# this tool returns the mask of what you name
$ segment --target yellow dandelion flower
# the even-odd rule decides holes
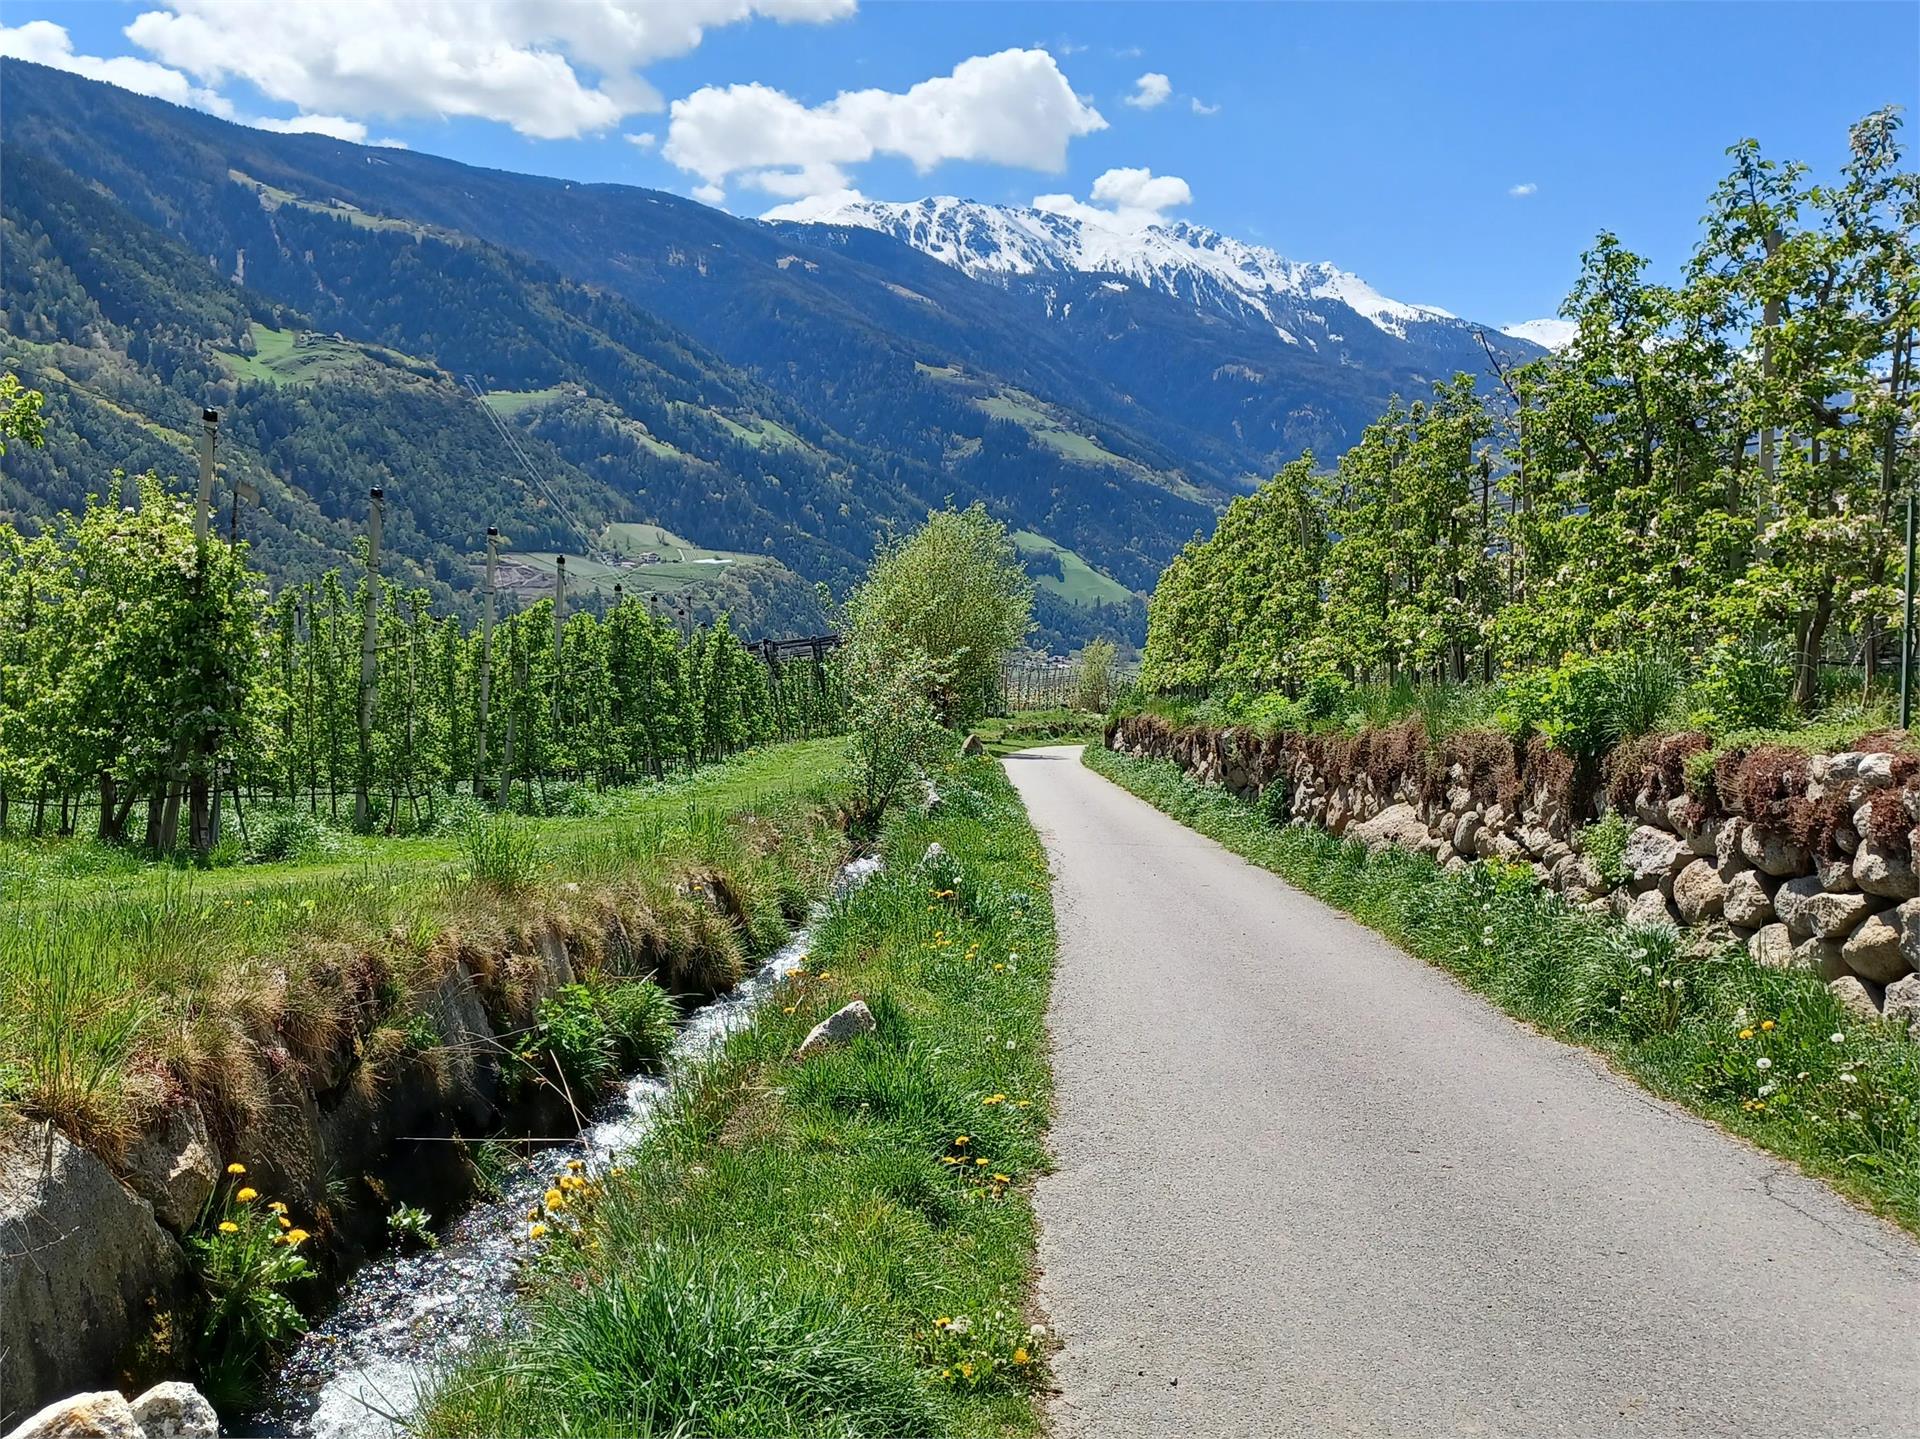
[[[989,1106],[1005,1102],[1007,1097],[1004,1093],[997,1093],[987,1097],[983,1100],[983,1104]]]
[[[1004,1173],[997,1172],[992,1176],[996,1182],[1004,1184],[1010,1182],[1010,1176]]]
[[[1738,1037],[1742,1040],[1747,1040],[1754,1037],[1754,1032],[1751,1028],[1741,1029]]]
[[[276,1201],[272,1201],[266,1207],[268,1211],[277,1215],[283,1215],[287,1213],[287,1207],[284,1202]]]
[[[548,1210],[556,1210],[565,1206],[565,1196],[559,1188],[549,1188],[543,1197],[545,1205]]]
[[[962,1362],[958,1367],[960,1374],[966,1378],[971,1378],[974,1371],[974,1367],[971,1362]]]
[[[986,1166],[989,1162],[986,1158],[982,1157],[980,1158],[976,1158],[974,1162],[975,1166],[980,1167]]]
[[[1013,1363],[1023,1365],[1030,1362],[1030,1356],[1027,1350],[1023,1347],[1017,1347],[1013,1354]]]
[[[936,1327],[944,1328],[952,1322],[950,1316],[940,1316],[935,1319],[934,1323]]]
[[[232,1176],[242,1176],[246,1174],[247,1170],[245,1165],[237,1162],[228,1164],[226,1172]]]
[[[958,1147],[965,1147],[970,1141],[969,1136],[962,1134],[955,1137],[954,1144]]]
[[[1772,1032],[1776,1027],[1775,1021],[1769,1019],[1763,1021],[1760,1027],[1763,1032]]]
[[[960,1164],[962,1161],[957,1157],[949,1155],[950,1156],[943,1156],[941,1161],[943,1164],[951,1166]]]
[[[995,963],[993,967],[996,972],[1004,972],[1007,966],[1003,963]]]
[[[1032,1101],[1027,1099],[1023,1099],[1015,1102],[1017,1108],[1024,1108],[1031,1107]]]
[[[529,1240],[537,1240],[544,1237],[549,1231],[548,1226],[543,1223],[535,1222],[529,1226],[528,1235]]]
[[[280,1229],[287,1230],[291,1228],[291,1221],[283,1215],[278,1217],[277,1221]]]
[[[294,1228],[287,1232],[285,1237],[289,1245],[296,1246],[306,1241],[310,1236],[308,1232],[300,1228]]]
[[[569,1170],[577,1173],[583,1170],[585,1166],[584,1161],[576,1158],[568,1160],[566,1166]]]
[[[239,1226],[235,1223],[231,1221],[222,1221],[218,1227],[220,1232],[226,1234],[237,1234],[239,1231]]]
[[[251,1186],[240,1188],[235,1197],[240,1203],[248,1203],[258,1197],[258,1191]]]

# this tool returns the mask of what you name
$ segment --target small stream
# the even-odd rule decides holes
[[[538,1203],[556,1171],[574,1158],[597,1170],[637,1145],[652,1127],[656,1110],[689,1065],[746,1022],[758,1005],[805,958],[821,910],[755,972],[727,994],[695,1010],[681,1025],[666,1070],[629,1077],[572,1141],[551,1141],[511,1168],[497,1196],[480,1199],[440,1232],[438,1249],[380,1255],[357,1272],[284,1365],[255,1432],[318,1439],[389,1439],[401,1433],[421,1391],[445,1365],[474,1343],[503,1333],[513,1304],[528,1209]],[[878,857],[853,860],[836,878],[835,895],[845,894],[880,868]]]

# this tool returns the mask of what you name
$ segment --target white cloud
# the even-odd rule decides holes
[[[694,199],[711,206],[720,206],[727,196],[724,187],[711,184],[702,184],[691,192]]]
[[[251,122],[255,128],[279,133],[296,134],[312,133],[359,144],[367,143],[367,126],[363,123],[332,115],[302,114],[287,119],[263,118]]]
[[[1534,195],[1539,188],[1535,182],[1526,182],[1513,185],[1508,190],[1509,197],[1524,198]]]
[[[651,150],[657,143],[657,136],[652,132],[641,132],[639,133],[628,133],[624,137],[628,142],[643,150]]]
[[[1168,76],[1158,72],[1147,72],[1136,79],[1134,93],[1126,98],[1124,103],[1135,108],[1150,109],[1158,107],[1170,98],[1172,89]]]
[[[760,218],[767,220],[786,220],[809,222],[831,216],[846,206],[864,201],[868,198],[857,189],[848,188],[840,190],[811,195],[768,209]]]
[[[857,0],[574,0],[556,5],[527,0],[362,0],[358,3],[283,4],[273,0],[159,0],[125,27],[128,38],[159,61],[212,87],[242,78],[268,97],[310,111],[351,116],[473,116],[502,122],[533,138],[568,138],[611,127],[631,113],[659,110],[664,102],[638,67],[693,51],[709,28],[764,16],[780,21],[825,22],[851,15]]]
[[[794,198],[850,188],[844,167],[885,155],[904,157],[922,174],[949,160],[981,161],[1044,171],[1063,170],[1070,139],[1105,128],[1105,118],[1076,96],[1049,52],[1028,48],[963,60],[949,75],[928,79],[901,93],[875,89],[844,92],[814,107],[760,83],[705,87],[672,104],[664,157],[716,188],[734,178],[782,197]]]
[[[1137,229],[1163,221],[1168,210],[1190,204],[1193,196],[1186,180],[1176,176],[1154,176],[1148,167],[1109,169],[1093,181],[1089,204],[1067,194],[1043,194],[1032,199],[1033,208],[1065,215],[1110,228]]]
[[[1222,107],[1219,103],[1209,104],[1205,103],[1196,96],[1191,98],[1190,103],[1192,113],[1198,116],[1211,116],[1219,113]]]
[[[231,117],[234,107],[216,92],[193,85],[188,76],[175,69],[135,57],[98,57],[75,53],[68,30],[50,21],[36,20],[17,27],[0,26],[0,56],[30,61],[110,84],[141,94]]]

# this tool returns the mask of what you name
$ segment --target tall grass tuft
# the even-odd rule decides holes
[[[520,893],[532,888],[538,878],[542,865],[542,851],[535,829],[515,816],[504,814],[478,814],[471,817],[462,835],[463,849],[473,880],[508,894]]]

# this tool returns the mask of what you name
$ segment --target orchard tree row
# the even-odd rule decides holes
[[[757,742],[837,730],[845,704],[835,666],[805,660],[777,665],[741,644],[724,621],[685,632],[632,600],[605,612],[556,615],[549,598],[473,632],[430,610],[426,594],[362,575],[351,587],[336,572],[270,599],[242,544],[196,538],[191,510],[149,475],[136,482],[136,504],[94,500],[32,536],[0,523],[0,823],[73,830],[87,818],[102,840],[129,840],[137,817],[150,847],[172,849],[183,827],[196,849],[209,846],[215,794],[262,793],[383,829],[414,825],[458,791],[505,801],[558,782],[624,784],[721,758]],[[0,398],[16,439],[34,440],[35,396],[13,389]]]
[[[1652,646],[1678,647],[1725,671],[1772,666],[1784,698],[1803,712],[1817,704],[1822,661],[1852,665],[1869,688],[1900,642],[1904,501],[1914,491],[1914,346],[1920,315],[1920,177],[1903,169],[1896,112],[1884,111],[1853,127],[1849,157],[1835,183],[1813,183],[1805,166],[1766,159],[1751,141],[1734,148],[1681,284],[1663,285],[1610,233],[1599,236],[1562,311],[1574,334],[1557,353],[1499,374],[1489,394],[1461,375],[1412,404],[1395,404],[1329,472],[1306,455],[1227,511],[1212,537],[1191,543],[1159,579],[1141,676],[1149,689],[1297,690],[1311,679],[1464,681]]]

